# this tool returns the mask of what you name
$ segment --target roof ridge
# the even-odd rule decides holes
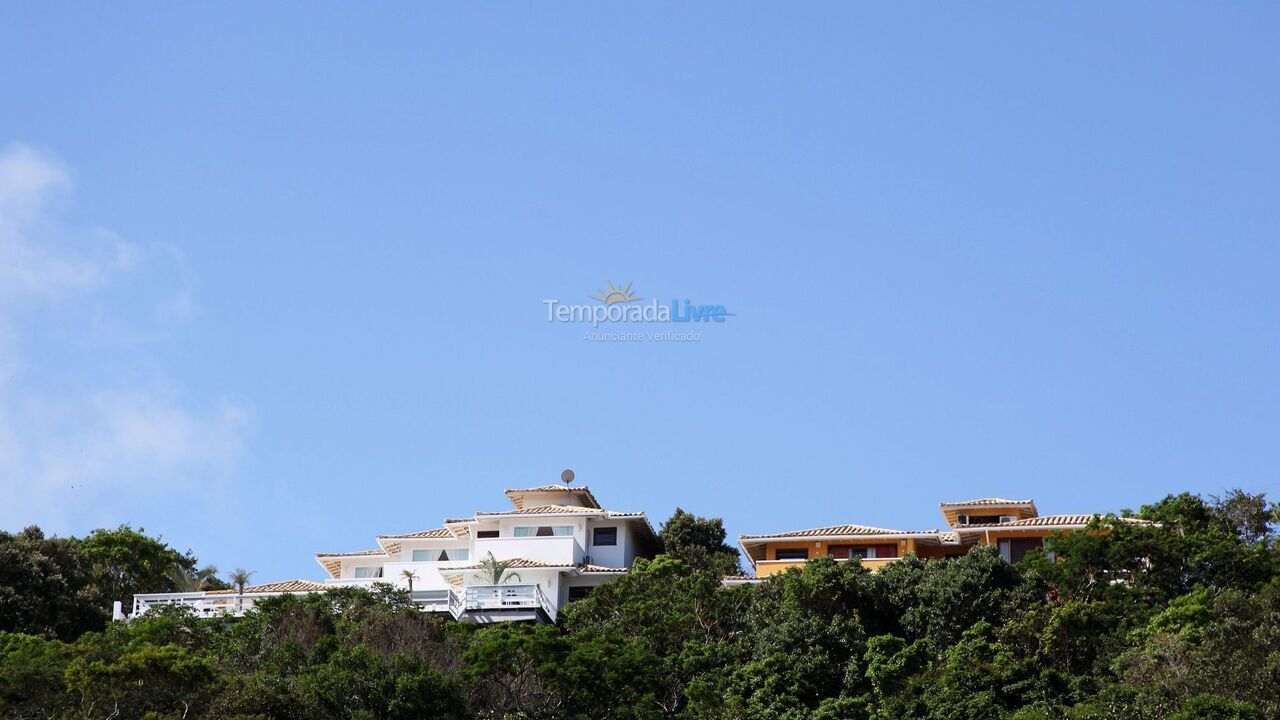
[[[320,552],[314,553],[314,557],[353,557],[358,556],[387,555],[386,551],[380,548],[376,549],[346,552]]]

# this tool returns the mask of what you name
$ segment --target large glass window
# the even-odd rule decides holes
[[[355,578],[378,578],[382,577],[382,566],[363,566],[355,568]]]
[[[417,549],[413,551],[412,556],[413,561],[418,562],[425,562],[459,560],[469,560],[469,549],[461,548],[451,548],[449,549]]]
[[[517,537],[540,537],[563,536],[573,536],[573,526],[516,526],[514,535]]]

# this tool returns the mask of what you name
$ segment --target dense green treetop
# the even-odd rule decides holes
[[[1260,497],[1235,492],[1220,498],[1173,495],[1139,510],[1140,524],[1116,515],[1097,519],[1090,531],[1058,536],[1014,566],[987,546],[953,561],[925,561],[910,555],[874,574],[857,563],[821,558],[755,585],[724,587],[723,526],[679,511],[663,528],[666,552],[565,608],[556,626],[516,623],[475,626],[420,613],[405,593],[383,586],[267,599],[243,618],[197,618],[181,608],[164,608],[127,623],[105,623],[99,614],[67,622],[59,612],[84,607],[84,593],[117,592],[158,578],[167,559],[193,572],[195,559],[140,540],[126,527],[82,541],[47,538],[34,528],[0,540],[0,717],[17,719],[140,720],[492,719],[571,720],[1280,720],[1280,564],[1277,557],[1274,507]],[[116,553],[121,547],[138,547],[136,559]]]

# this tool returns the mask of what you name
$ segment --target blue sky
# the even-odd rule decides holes
[[[1131,508],[1173,491],[1217,493],[1234,486],[1280,493],[1280,240],[1280,103],[1275,4],[1096,3],[1086,6],[868,4],[414,5],[291,4],[80,6],[39,3],[0,8],[0,464],[0,528],[36,523],[62,534],[130,521],[220,566],[256,569],[260,580],[321,576],[311,552],[371,548],[374,534],[436,527],[442,517],[502,507],[501,489],[554,482],[568,466],[609,506],[662,520],[677,506],[724,518],[732,535],[855,521],[916,529],[939,525],[936,502],[986,495],[1033,496],[1044,513]],[[582,325],[547,322],[544,298],[582,304],[608,281],[633,283],[639,297],[724,304],[734,317],[701,329],[698,342],[586,342]]]

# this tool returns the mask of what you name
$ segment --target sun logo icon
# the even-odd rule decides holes
[[[607,284],[607,290],[598,290],[599,295],[589,296],[603,303],[607,306],[622,302],[632,302],[642,299],[632,294],[632,284],[630,281],[625,287],[619,286],[615,287],[610,280]]]

